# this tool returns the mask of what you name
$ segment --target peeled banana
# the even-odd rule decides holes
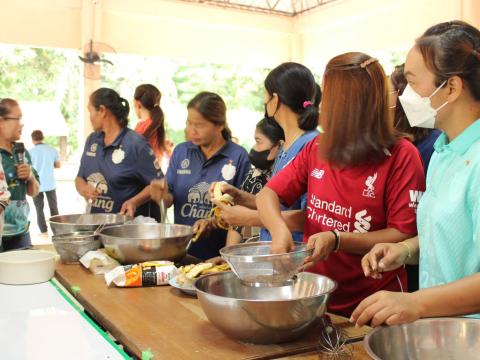
[[[233,205],[233,198],[231,195],[227,194],[223,194],[221,189],[223,185],[224,185],[228,184],[224,181],[222,181],[216,183],[214,189],[214,199],[222,202],[226,204]]]

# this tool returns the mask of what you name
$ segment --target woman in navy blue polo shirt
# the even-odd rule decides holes
[[[223,100],[219,95],[209,92],[200,92],[188,104],[187,132],[190,141],[179,144],[174,150],[167,173],[166,180],[152,182],[152,197],[158,201],[163,199],[168,207],[174,204],[175,224],[181,224],[192,225],[198,220],[206,218],[210,213],[212,206],[208,190],[211,183],[217,181],[225,181],[234,186],[239,187],[243,182],[251,166],[246,150],[231,141],[231,133],[226,121],[226,106]],[[200,238],[190,249],[189,254],[202,259],[207,259],[218,256],[219,251],[225,244],[226,230],[215,229],[206,236]]]
[[[128,102],[112,89],[101,88],[91,94],[88,108],[92,125],[94,132],[87,138],[75,184],[77,191],[87,200],[91,201],[91,213],[115,213],[119,212],[131,216],[143,215],[151,217],[150,195],[149,184],[154,179],[163,177],[160,167],[150,146],[145,138],[127,127],[128,122],[129,106]]]

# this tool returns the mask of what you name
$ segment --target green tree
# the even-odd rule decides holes
[[[173,77],[177,90],[179,102],[186,105],[196,94],[202,91],[210,91],[218,93],[224,100],[228,108],[234,108],[238,109],[243,108],[263,112],[263,106],[264,89],[263,82],[268,72],[268,69],[233,65],[209,64],[199,64],[185,63],[179,65]]]
[[[75,152],[78,146],[77,134],[78,130],[78,112],[80,69],[78,64],[75,60],[76,52],[56,49],[17,47],[4,45],[0,47],[0,95],[30,101],[55,100],[59,102],[61,110],[66,120],[69,129],[68,140],[68,154]],[[47,136],[46,141],[53,145],[58,145],[58,140]]]

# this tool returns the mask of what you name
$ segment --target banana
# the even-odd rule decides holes
[[[186,274],[186,277],[189,279],[193,279],[199,275],[204,271],[213,267],[213,264],[211,263],[200,263],[196,265]]]
[[[214,189],[214,199],[218,200],[226,204],[232,205],[233,203],[233,197],[228,194],[223,194],[221,189],[223,185],[228,184],[224,181],[222,181],[216,183]]]
[[[177,282],[180,284],[192,283],[192,280],[201,275],[231,270],[228,263],[218,265],[214,265],[211,263],[200,263],[195,265],[194,264],[190,265],[183,266],[179,268],[179,274],[177,277]]]

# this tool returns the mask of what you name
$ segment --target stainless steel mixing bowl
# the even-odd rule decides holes
[[[410,324],[376,328],[367,335],[364,340],[364,346],[370,356],[376,360],[435,360],[450,359],[461,360],[480,359],[480,320],[468,318],[431,318],[416,321]]]
[[[100,238],[108,254],[119,261],[122,264],[131,264],[148,261],[157,260],[167,260],[176,261],[182,259],[186,254],[186,246],[193,234],[191,226],[170,224],[144,223],[146,224],[131,224],[119,225],[106,228],[100,231]]]
[[[203,310],[210,321],[225,334],[235,339],[246,342],[260,344],[270,344],[290,341],[298,338],[308,331],[325,312],[329,294],[333,292],[336,287],[336,283],[327,277],[311,273],[303,272],[298,274],[296,279],[291,285],[275,287],[253,287],[243,284],[233,272],[224,272],[207,275],[198,279],[194,285]]]
[[[96,214],[79,214],[59,215],[50,217],[49,222],[54,235],[58,235],[76,232],[79,231],[95,231],[100,224],[113,225],[117,225],[122,224],[131,219],[131,218],[125,215],[115,214],[100,213]]]

